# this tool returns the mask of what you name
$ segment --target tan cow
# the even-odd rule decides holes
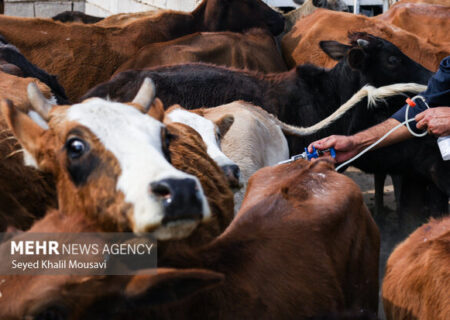
[[[415,231],[393,251],[387,262],[382,291],[384,309],[387,320],[443,320],[450,319],[450,217],[446,216],[440,219],[432,220]]]
[[[244,185],[242,189],[235,193],[234,199],[235,205],[235,212],[238,212],[245,194],[248,179],[259,169],[268,166],[272,166],[289,157],[289,151],[287,142],[282,130],[276,121],[265,111],[258,107],[243,101],[237,101],[232,103],[212,108],[206,108],[194,110],[193,111],[202,115],[206,118],[215,122],[227,115],[232,115],[234,119],[233,123],[221,140],[221,148],[224,153],[239,166],[241,173],[241,178]]]
[[[349,31],[367,32],[381,38],[388,39],[410,58],[430,70],[437,70],[440,62],[443,58],[450,54],[450,45],[446,43],[439,44],[431,43],[424,39],[413,34],[403,30],[396,26],[377,19],[348,13],[320,9],[312,14],[298,21],[291,31],[282,39],[282,50],[287,64],[291,67],[309,62],[322,67],[333,67],[336,63],[320,49],[319,42],[323,40],[334,40],[342,42],[346,40]]]

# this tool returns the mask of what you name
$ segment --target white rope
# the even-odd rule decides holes
[[[386,98],[391,96],[400,94],[404,92],[413,92],[417,93],[426,90],[426,86],[414,83],[403,83],[399,84],[395,84],[377,88],[367,85],[362,88],[332,114],[331,115],[310,127],[299,127],[287,124],[281,121],[273,115],[270,116],[281,129],[284,133],[297,136],[304,136],[312,134],[328,126],[340,118],[348,111],[358,104],[363,99],[367,96],[368,102],[368,107],[375,105]]]

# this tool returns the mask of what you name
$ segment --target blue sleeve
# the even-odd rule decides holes
[[[430,79],[428,83],[427,90],[420,94],[420,95],[424,97],[430,108],[440,106],[450,106],[450,56],[448,56],[442,60],[440,64],[439,69]],[[410,108],[408,115],[409,119],[426,110],[426,107],[420,99],[416,99],[416,107]],[[402,122],[405,121],[406,104],[399,110],[390,117]],[[411,128],[415,131],[418,132],[415,121],[410,123]]]

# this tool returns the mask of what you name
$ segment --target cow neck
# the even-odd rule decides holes
[[[297,125],[306,126],[312,125],[328,116],[344,103],[357,91],[362,87],[361,77],[358,72],[352,70],[342,62],[331,69],[326,69],[307,64],[299,66],[287,72],[276,74],[272,74],[265,76],[267,86],[264,91],[264,108],[268,111],[278,116],[279,119],[285,122]]]
[[[338,97],[337,103],[333,109],[333,112],[339,107],[346,102],[360,89],[367,83],[362,77],[360,72],[352,69],[346,63],[341,61],[333,68],[329,72],[329,79],[334,82],[334,90]]]

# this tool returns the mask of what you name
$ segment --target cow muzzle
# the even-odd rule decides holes
[[[242,186],[241,175],[240,168],[236,165],[225,165],[221,167],[226,177],[229,184],[230,188],[235,189],[240,189]]]
[[[198,221],[203,218],[203,213],[202,196],[195,180],[187,178],[183,179],[164,179],[157,182],[153,182],[150,186],[151,192],[161,203],[163,207],[164,215],[162,222],[163,225],[182,220],[191,220]]]

